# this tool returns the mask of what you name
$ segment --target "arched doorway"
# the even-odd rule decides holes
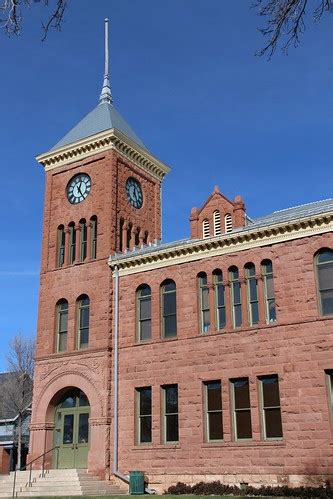
[[[90,405],[86,395],[80,389],[70,389],[63,394],[55,410],[54,446],[60,448],[54,452],[54,468],[87,468],[87,462],[89,443],[89,427]]]

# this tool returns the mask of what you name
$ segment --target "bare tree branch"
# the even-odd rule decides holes
[[[307,14],[307,9],[309,5],[309,0],[255,0],[253,6],[258,9],[258,15],[267,19],[266,27],[258,29],[268,40],[267,44],[256,53],[261,56],[267,54],[270,59],[275,52],[279,42],[284,40],[282,47],[283,51],[288,52],[290,46],[297,47],[300,42],[300,37],[305,30],[305,18]],[[319,3],[312,12],[314,22],[319,22],[324,12],[333,12],[333,0],[317,0]]]
[[[32,4],[32,0],[0,0],[0,27],[3,28],[7,35],[18,35],[21,33],[23,21],[23,16],[22,11],[26,8],[30,8]],[[62,25],[67,4],[67,0],[53,0],[54,6],[50,16],[49,17],[46,22],[42,22],[43,35],[42,38],[43,42],[46,39],[49,29],[53,28],[60,31]],[[43,0],[44,6],[49,6],[49,0]],[[34,3],[38,1],[40,0],[34,0]]]

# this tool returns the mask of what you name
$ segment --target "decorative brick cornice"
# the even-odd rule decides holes
[[[94,154],[100,153],[110,149],[114,149],[121,155],[161,181],[165,174],[169,172],[170,168],[150,154],[149,152],[135,143],[130,139],[119,131],[115,129],[108,130],[71,144],[48,152],[37,156],[36,159],[44,167],[45,171],[49,171],[55,168],[74,162],[82,160]]]
[[[160,268],[233,253],[257,247],[271,245],[333,231],[333,211],[314,216],[278,224],[256,228],[247,227],[237,232],[207,239],[185,241],[183,244],[168,245],[167,247],[157,247],[149,251],[128,253],[123,256],[117,255],[109,259],[110,268],[118,267],[120,275],[128,275]]]

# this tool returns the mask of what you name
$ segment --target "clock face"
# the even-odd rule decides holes
[[[139,182],[132,177],[129,177],[126,183],[126,190],[127,196],[129,201],[132,206],[138,209],[142,207],[143,201],[143,194]]]
[[[67,187],[67,195],[68,199],[71,204],[76,204],[80,203],[86,199],[91,190],[91,181],[90,177],[86,174],[82,173],[75,176],[71,179]]]

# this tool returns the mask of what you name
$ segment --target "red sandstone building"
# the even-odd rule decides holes
[[[151,486],[160,491],[179,480],[190,483],[215,479],[234,484],[296,484],[321,483],[333,476],[333,352],[333,199],[291,208],[254,220],[248,217],[241,196],[229,201],[216,187],[202,208],[191,210],[189,239],[167,244],[161,244],[161,183],[169,168],[153,156],[114,108],[107,71],[99,104],[50,151],[36,158],[45,168],[46,184],[35,383],[30,444],[30,460],[58,445],[60,450],[48,453],[49,467],[86,468],[104,477],[121,476],[133,469],[144,470]]]

